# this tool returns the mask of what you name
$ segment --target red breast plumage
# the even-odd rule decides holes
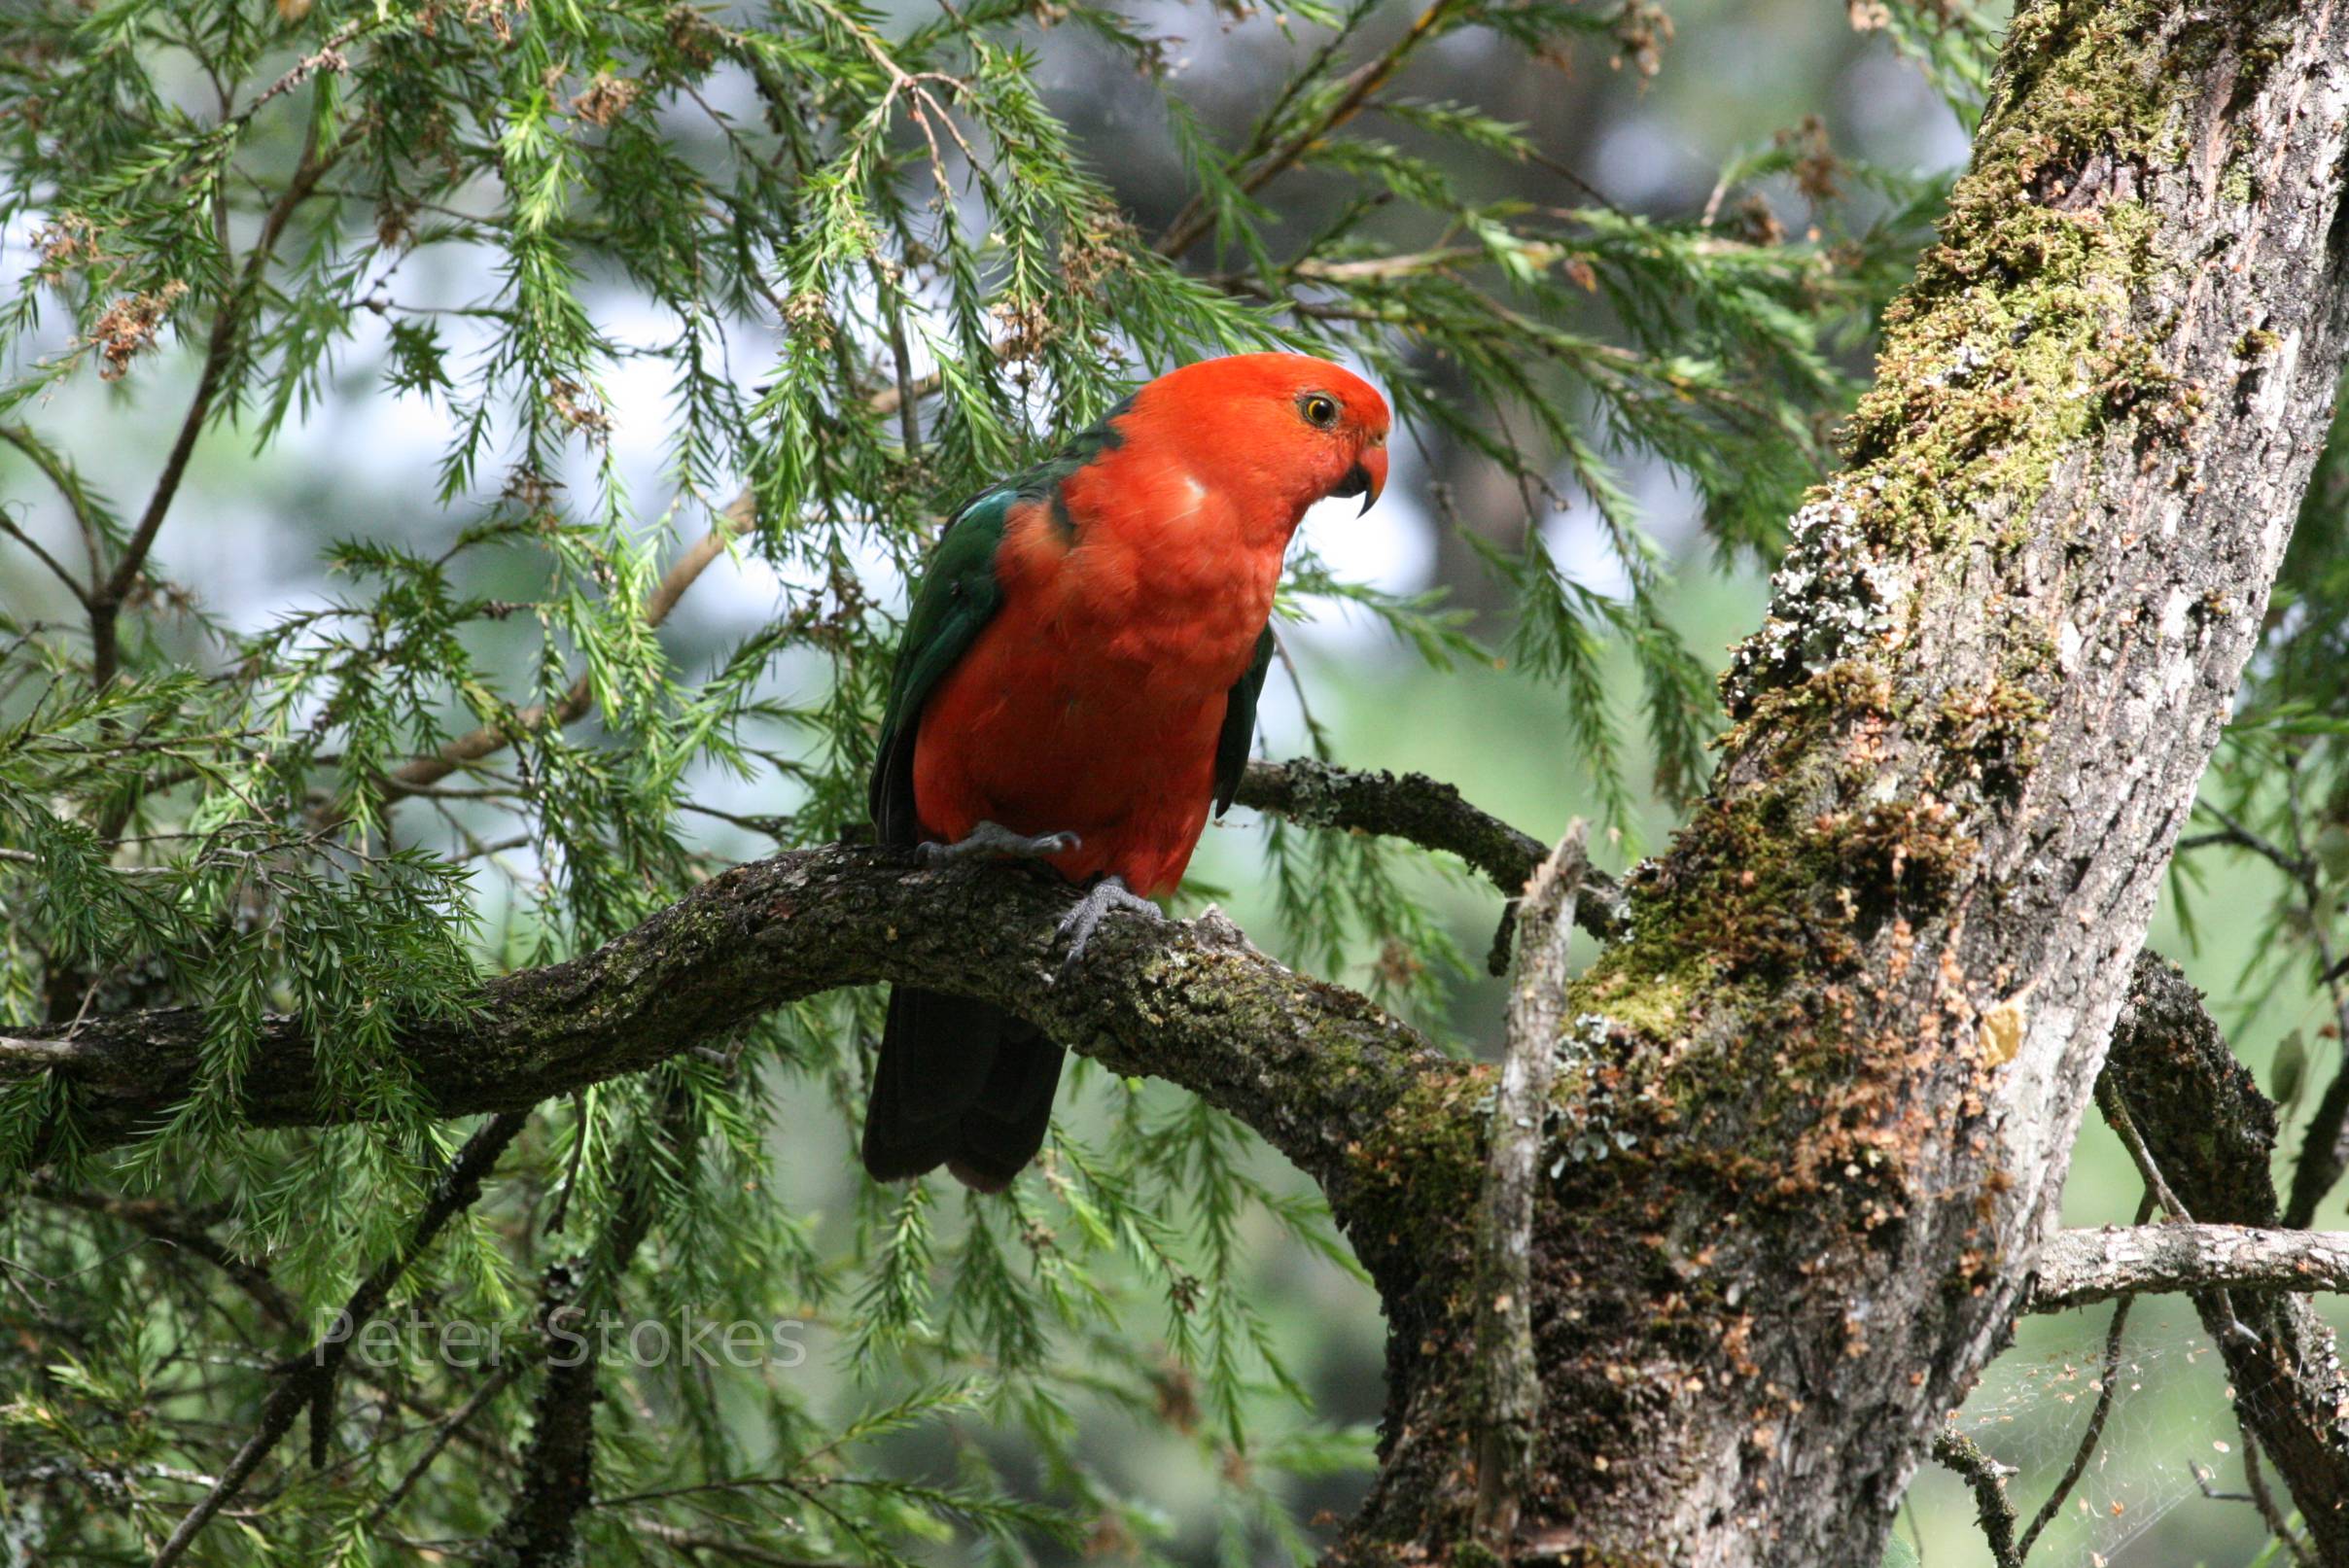
[[[1024,833],[1075,832],[1081,844],[1052,860],[1071,882],[1117,874],[1137,892],[1161,897],[1177,886],[1207,820],[1225,698],[1246,670],[1270,612],[1284,552],[1305,509],[1337,486],[1361,454],[1308,423],[1295,407],[1297,395],[1327,391],[1385,436],[1385,402],[1365,382],[1327,363],[1282,354],[1205,362],[1151,383],[1110,426],[1118,441],[1061,481],[1058,497],[1021,502],[1008,512],[996,565],[1001,608],[925,706],[914,762],[915,800],[923,826],[951,843],[986,819]],[[1383,471],[1384,447],[1366,447]]]

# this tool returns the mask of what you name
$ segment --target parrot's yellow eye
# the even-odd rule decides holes
[[[1300,399],[1299,407],[1304,418],[1315,427],[1325,430],[1333,427],[1338,419],[1340,407],[1336,400],[1326,394],[1309,393]]]

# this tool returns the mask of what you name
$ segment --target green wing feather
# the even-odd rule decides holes
[[[1011,506],[1023,497],[1015,484],[990,491],[965,505],[948,524],[913,601],[893,677],[868,791],[872,819],[884,844],[911,845],[920,839],[913,795],[913,758],[921,713],[930,693],[965,653],[999,608],[1001,593],[995,562]]]
[[[893,679],[868,791],[869,810],[883,844],[912,845],[921,833],[914,807],[912,770],[920,715],[931,691],[964,655],[999,608],[1001,593],[994,567],[1010,507],[1029,497],[1018,483],[989,492],[966,505],[949,525],[915,597]],[[1234,802],[1253,747],[1257,705],[1276,648],[1270,626],[1261,633],[1248,668],[1229,691],[1214,760],[1214,811],[1220,817]]]
[[[966,652],[1001,604],[995,561],[1013,506],[1024,501],[1050,505],[1053,524],[1072,540],[1077,528],[1061,498],[1061,481],[1124,441],[1115,422],[1133,406],[1131,395],[1111,407],[1098,423],[1072,436],[1053,457],[967,503],[951,518],[914,598],[893,677],[868,792],[868,807],[882,843],[912,846],[921,837],[912,785],[913,759],[922,710],[931,692]],[[1257,668],[1247,700],[1250,714],[1263,672]],[[1241,768],[1251,737],[1242,734]],[[1259,650],[1259,666],[1269,654],[1269,645]]]
[[[1219,734],[1214,770],[1214,811],[1219,818],[1234,801],[1253,747],[1256,712],[1260,693],[1275,653],[1276,640],[1269,624],[1260,635],[1249,667],[1228,693],[1227,707]]]

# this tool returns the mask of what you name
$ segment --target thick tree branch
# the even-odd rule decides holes
[[[1113,918],[1076,971],[1054,984],[1053,927],[1071,895],[1056,879],[1008,866],[923,870],[904,852],[827,846],[737,866],[626,934],[577,960],[490,980],[467,1019],[416,1024],[403,1040],[420,1090],[442,1115],[509,1110],[659,1062],[792,1000],[846,985],[913,981],[1001,1003],[1120,1072],[1169,1077],[1240,1116],[1324,1184],[1346,1184],[1355,1145],[1377,1138],[1383,1119],[1411,1090],[1464,1070],[1355,993],[1299,975],[1258,952],[1221,916],[1167,924]],[[127,1137],[190,1089],[205,1026],[200,1012],[173,1009],[98,1019],[0,1041],[0,1078],[53,1069],[76,1089],[79,1132],[97,1145]],[[263,1026],[245,1080],[244,1114],[262,1126],[344,1121],[356,1110],[321,1095],[309,1038],[282,1017]]]
[[[1351,993],[1302,978],[1257,953],[1220,917],[1166,928],[1161,940],[1135,926],[1133,956],[1152,967],[1145,977],[1098,960],[1061,987],[1047,987],[1038,955],[1067,895],[1048,881],[992,867],[976,876],[913,871],[907,858],[873,850],[831,848],[795,852],[735,869],[629,934],[572,963],[497,978],[470,1025],[421,1027],[411,1034],[421,1085],[446,1115],[518,1107],[653,1063],[775,1006],[836,986],[916,978],[1028,1006],[1072,1043],[1101,1036],[1097,1054],[1144,1062],[1162,1053],[1172,1023],[1152,1018],[1156,988],[1173,986],[1211,1044],[1218,1077],[1254,1077],[1245,1027],[1232,1011],[1379,1049],[1384,1071],[1393,1055],[1421,1060],[1425,1043]],[[1249,765],[1240,802],[1322,828],[1389,834],[1458,856],[1513,893],[1545,856],[1539,842],[1466,802],[1453,786],[1416,774],[1357,773],[1304,759]],[[84,1090],[85,1133],[103,1143],[126,1136],[188,1090],[203,1021],[193,1009],[121,1015],[0,1039],[0,1079],[55,1068]],[[307,1042],[282,1019],[264,1029],[263,1056],[249,1075],[248,1113],[264,1125],[333,1121],[349,1113],[316,1101]],[[1605,873],[1586,866],[1571,907],[1583,928],[1603,936],[1621,929],[1622,889]],[[1234,1082],[1230,1109],[1280,1097]],[[921,955],[935,947],[958,960],[935,970]],[[1173,1057],[1164,1075],[1189,1082]]]
[[[2349,1233],[2325,1233],[2193,1223],[2066,1230],[2051,1236],[2040,1249],[2028,1309],[2035,1312],[2067,1310],[2132,1294],[2199,1292],[2226,1289],[2341,1292],[2349,1289]]]

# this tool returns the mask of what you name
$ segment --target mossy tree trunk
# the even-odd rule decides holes
[[[1631,932],[1570,989],[1553,1179],[1534,1222],[1535,1335],[1547,1404],[1516,1551],[1576,1563],[1874,1563],[1896,1504],[1937,1428],[2005,1334],[2045,1229],[2179,829],[2254,639],[2329,412],[2343,354],[2342,119],[2349,110],[2349,7],[2045,0],[2022,7],[1942,240],[1889,323],[1877,379],[1848,435],[1848,468],[1802,510],[1766,627],[1738,648],[1725,693],[1735,724],[1709,801],[1631,891]],[[1350,1216],[1367,1257],[1413,1238],[1381,1279],[1394,1319],[1386,1467],[1347,1552],[1456,1551],[1472,1510],[1475,1411],[1465,1362],[1476,1279],[1455,1189],[1475,1178],[1471,1094],[1457,1093],[1391,1143],[1386,1201]],[[2349,1518],[2311,1518],[2328,1560],[2349,1560]]]

